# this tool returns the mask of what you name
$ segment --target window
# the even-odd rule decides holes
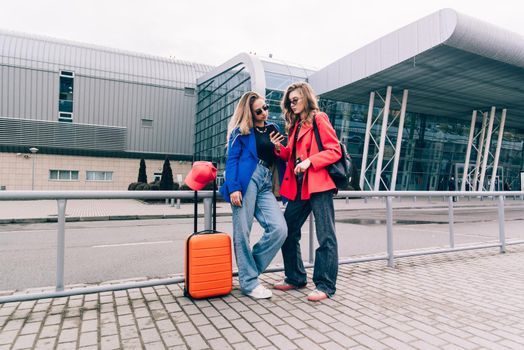
[[[141,126],[144,127],[153,127],[153,121],[152,119],[142,118],[141,121]]]
[[[79,171],[75,170],[50,170],[49,173],[49,180],[62,181],[78,181],[79,177]]]
[[[72,122],[72,117],[73,119],[72,113],[61,113],[63,112],[59,113],[59,121],[62,122]]]
[[[112,181],[112,178],[113,172],[109,171],[86,171],[86,181]]]
[[[59,88],[59,103],[58,107],[59,113],[59,121],[64,122],[72,122],[73,104],[73,94],[74,72],[66,71],[60,71]]]
[[[184,89],[185,96],[191,96],[195,95],[195,90],[194,88],[186,87]]]
[[[154,180],[152,181],[156,182],[160,182],[161,181],[162,173],[155,172],[154,175]]]

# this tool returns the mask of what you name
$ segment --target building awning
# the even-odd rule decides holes
[[[356,103],[368,104],[369,100],[369,92],[376,90],[384,90],[386,86],[391,86],[400,94],[402,89],[409,89],[408,111],[470,120],[472,109],[487,111],[493,106],[508,109],[506,124],[516,127],[524,127],[524,37],[520,35],[459,13],[450,9],[444,9],[423,18],[373,42],[338,60],[312,75],[309,80],[319,95],[325,98]]]

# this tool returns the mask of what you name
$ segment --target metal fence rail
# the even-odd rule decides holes
[[[385,198],[387,245],[386,254],[355,259],[347,259],[339,260],[339,264],[346,264],[385,260],[388,266],[393,267],[395,259],[399,258],[486,248],[499,247],[501,253],[506,252],[506,246],[513,244],[523,244],[524,240],[515,240],[507,241],[505,234],[505,218],[504,209],[506,197],[524,201],[524,191],[486,192],[430,191],[339,191],[336,198],[380,198]],[[131,191],[0,191],[0,200],[56,200],[58,221],[57,236],[57,258],[55,291],[42,293],[22,294],[0,297],[0,303],[41,299],[111,291],[133,288],[139,288],[184,282],[184,277],[149,280],[147,281],[64,290],[65,219],[67,200],[73,199],[192,199],[194,195],[193,191],[153,191],[149,192]],[[449,248],[409,252],[395,254],[394,247],[393,224],[393,207],[392,202],[395,197],[401,199],[407,197],[416,201],[418,197],[440,197],[448,201]],[[463,198],[482,198],[497,199],[498,205],[499,239],[498,243],[468,245],[455,248],[454,231],[454,197]],[[200,191],[197,196],[204,201],[204,220],[206,229],[211,229],[212,191]],[[309,243],[309,261],[303,265],[308,268],[313,266],[314,258],[313,244],[314,240],[314,229],[313,218],[310,218]],[[270,272],[282,271],[283,267],[272,267],[265,271]]]

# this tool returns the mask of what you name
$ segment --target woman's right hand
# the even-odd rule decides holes
[[[242,195],[241,191],[235,191],[230,194],[230,201],[232,205],[241,207],[242,205]]]
[[[276,150],[279,151],[280,151],[281,146],[281,142],[286,138],[283,135],[278,132],[274,131],[273,130],[270,134],[270,140],[274,145]]]

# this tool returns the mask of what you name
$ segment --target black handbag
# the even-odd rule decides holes
[[[340,159],[326,168],[330,176],[339,190],[353,190],[358,191],[360,190],[357,172],[351,157],[348,152],[345,144],[338,141],[341,149],[342,155]],[[319,150],[320,151],[324,150],[316,122],[315,118],[313,118],[313,129]]]

